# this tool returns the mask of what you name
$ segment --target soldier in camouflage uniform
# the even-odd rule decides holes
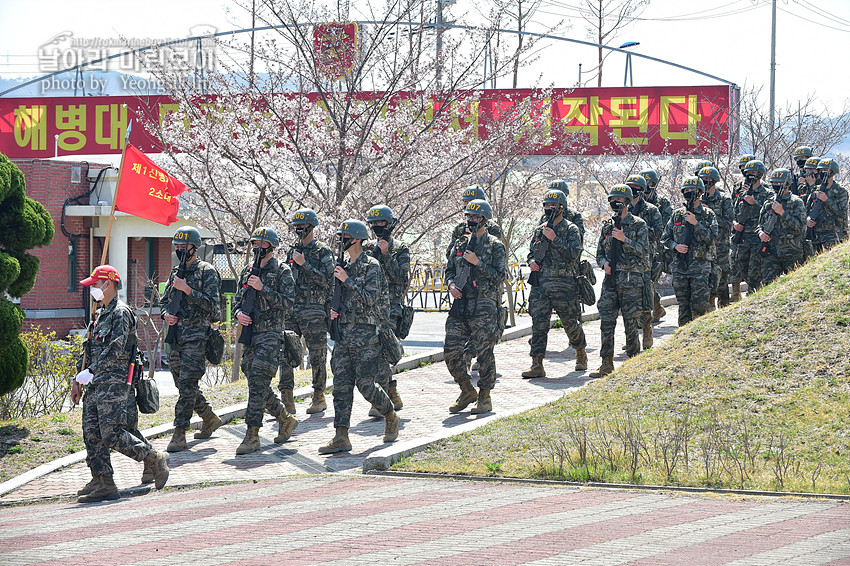
[[[72,385],[71,400],[76,405],[79,401],[84,387],[82,428],[87,454],[86,460],[94,478],[79,492],[79,502],[84,503],[118,499],[120,495],[114,482],[110,454],[111,448],[137,461],[144,462],[153,474],[157,490],[165,486],[169,473],[166,454],[153,450],[145,438],[129,432],[137,427],[138,416],[136,411],[134,387],[128,380],[131,353],[136,342],[136,318],[131,308],[117,297],[121,285],[120,274],[111,265],[101,265],[92,272],[91,276],[81,281],[81,285],[91,288],[91,296],[100,306],[94,322],[89,328],[84,350],[84,359],[80,359],[77,365],[80,370]]]
[[[707,167],[700,170],[698,175],[703,182],[706,191],[701,200],[703,204],[714,211],[718,226],[718,234],[715,244],[715,260],[712,267],[712,275],[710,303],[709,310],[714,310],[716,299],[718,307],[728,306],[730,299],[728,283],[731,270],[730,255],[730,242],[731,228],[734,221],[734,207],[731,197],[717,187],[720,177],[719,171],[713,167]]]
[[[582,242],[584,241],[585,229],[583,221],[583,217],[581,213],[569,207],[568,203],[564,205],[562,217],[575,225],[579,230]],[[565,196],[569,196],[570,192],[568,184],[565,180],[551,181],[547,191],[557,190],[563,192]],[[540,219],[539,224],[545,223],[548,220],[545,214]]]
[[[666,226],[661,242],[666,248],[675,252],[673,263],[673,285],[679,309],[678,325],[682,326],[709,311],[709,299],[712,291],[711,282],[712,265],[715,259],[715,245],[718,229],[717,221],[713,210],[702,205],[701,197],[704,192],[704,186],[700,177],[688,177],[683,180],[682,193],[687,207],[676,210]]]
[[[655,256],[658,252],[660,239],[664,228],[662,216],[657,207],[643,199],[647,188],[645,176],[638,174],[628,176],[625,182],[632,190],[633,198],[633,203],[630,208],[630,213],[644,220],[647,225],[651,266],[656,260]],[[643,345],[644,350],[651,348],[653,344],[652,322],[653,318],[654,298],[657,294],[651,268],[645,275],[646,293],[653,298],[652,304],[647,304],[641,320]]]
[[[183,226],[176,231],[172,240],[178,258],[185,263],[184,278],[178,277],[178,267],[173,269],[159,303],[166,323],[176,335],[169,356],[169,368],[179,392],[179,397],[175,406],[174,432],[166,450],[170,452],[179,452],[186,448],[186,436],[193,410],[203,419],[202,429],[193,436],[197,439],[209,438],[222,423],[221,419],[215,414],[200,389],[199,383],[206,370],[205,345],[211,325],[220,320],[220,276],[212,265],[198,258],[197,250],[201,244],[200,232],[192,226]],[[183,296],[180,315],[169,314],[165,308],[170,304],[176,290],[182,291]]]
[[[279,422],[279,431],[273,442],[280,444],[288,440],[299,422],[289,413],[270,387],[271,381],[277,372],[280,362],[285,312],[293,306],[295,287],[289,265],[274,258],[274,251],[280,245],[278,235],[272,228],[261,227],[254,230],[250,237],[254,258],[261,257],[259,275],[252,274],[252,265],[246,266],[241,272],[238,283],[238,290],[233,302],[234,316],[242,327],[253,326],[251,344],[246,344],[243,351],[241,369],[248,381],[248,399],[245,417],[247,428],[244,439],[237,449],[236,455],[252,453],[260,448],[259,430],[263,423],[264,409]],[[253,311],[245,313],[243,304],[249,287],[256,291]]]
[[[848,191],[839,184],[835,178],[839,172],[839,167],[836,159],[821,159],[817,165],[819,189],[811,194],[808,209],[807,227],[812,235],[811,241],[814,253],[819,253],[835,245],[847,237]],[[817,200],[821,201],[821,213],[816,222],[812,217],[812,210]]]
[[[672,214],[672,206],[669,200],[665,197],[658,195],[657,190],[659,179],[657,172],[651,169],[647,169],[638,172],[646,180],[647,186],[644,196],[644,200],[658,208],[662,219],[662,225],[666,226]],[[660,246],[660,237],[658,246],[652,253],[651,279],[654,286],[657,285],[663,272],[669,271],[669,263],[666,249]],[[659,292],[654,288],[653,300],[652,323],[659,322],[666,312],[661,304]]]
[[[291,314],[286,319],[285,328],[305,338],[311,366],[313,391],[311,405],[305,412],[312,414],[324,411],[327,406],[324,394],[327,378],[327,305],[329,300],[331,280],[335,263],[332,251],[327,245],[315,239],[314,228],[320,223],[317,214],[308,208],[293,212],[292,222],[299,240],[288,250],[287,259],[295,284],[295,301]],[[280,367],[279,388],[282,400],[288,412],[295,414],[296,410],[293,393],[294,387],[294,370],[285,360]]]
[[[757,231],[758,223],[758,215],[767,200],[774,197],[773,193],[762,182],[767,169],[760,160],[749,160],[744,165],[743,171],[745,178],[744,182],[739,189],[735,199],[735,215],[736,219],[733,223],[732,242],[732,255],[733,293],[732,300],[740,300],[740,281],[746,280],[750,292],[756,290],[762,286],[762,264],[759,250],[761,246]],[[740,224],[737,220],[744,206],[750,206],[750,213],[745,225]],[[735,242],[736,237],[741,238],[740,243]],[[742,236],[735,235],[742,232]]]
[[[713,167],[713,162],[709,160],[699,160],[696,165],[693,172],[693,176],[699,176],[702,169],[709,167]]]
[[[386,206],[376,206],[367,211],[366,219],[377,240],[368,242],[363,248],[366,253],[377,258],[387,281],[389,297],[389,316],[381,329],[395,333],[401,321],[404,301],[409,282],[410,262],[410,254],[408,246],[403,242],[392,237],[386,230],[395,220],[392,210]],[[403,402],[397,390],[397,380],[393,379],[393,369],[382,355],[379,359],[379,366],[377,382],[388,394],[396,411],[403,409]],[[369,415],[375,417],[383,416],[374,405],[369,411]]]
[[[551,228],[548,221],[540,224],[533,234],[527,261],[532,271],[539,273],[539,278],[533,286],[529,298],[529,312],[532,318],[532,335],[530,339],[532,366],[521,374],[523,378],[546,377],[543,361],[545,356],[552,309],[557,312],[571,345],[576,351],[576,371],[587,370],[586,340],[580,321],[581,314],[576,279],[582,248],[581,234],[577,226],[564,217],[567,199],[566,194],[560,190],[550,188],[543,197],[544,216],[551,220]],[[542,259],[538,263],[537,256],[544,237],[549,243]]]
[[[806,208],[801,198],[791,192],[792,174],[788,169],[781,168],[773,171],[769,180],[776,198],[766,201],[760,215],[758,234],[762,244],[763,265],[762,269],[765,286],[783,274],[794,269],[802,262],[806,225]]]
[[[806,171],[806,162],[813,157],[813,151],[811,147],[807,146],[800,146],[793,151],[792,160],[797,164],[799,176],[792,171],[791,192],[801,198],[805,204],[809,192],[810,185],[804,182]]]
[[[444,345],[444,358],[449,371],[461,388],[461,393],[456,402],[448,408],[451,413],[460,412],[477,399],[476,405],[472,410],[473,415],[492,411],[490,393],[495,384],[496,368],[493,350],[501,335],[499,318],[502,291],[507,267],[505,246],[502,241],[488,232],[487,223],[492,217],[492,209],[486,201],[478,199],[470,201],[465,210],[470,237],[465,236],[457,241],[454,253],[448,262],[445,275],[453,303],[446,321],[446,335]],[[480,361],[478,392],[473,387],[464,356],[464,348],[468,341],[472,344]],[[460,280],[468,273],[467,281]]]
[[[817,188],[816,184],[818,175],[817,168],[820,158],[816,156],[812,156],[805,161],[803,174],[798,182],[798,192],[801,199],[804,203],[808,215],[810,205],[812,204],[812,194],[817,192]],[[804,262],[813,255],[813,249],[812,242],[804,237],[803,246],[803,256],[801,261]]]
[[[596,261],[605,274],[600,297],[597,303],[600,319],[602,364],[598,370],[589,375],[594,379],[613,373],[614,335],[618,313],[622,313],[626,337],[627,353],[629,357],[637,356],[641,349],[638,332],[643,313],[649,306],[651,298],[646,296],[645,273],[650,270],[651,256],[647,225],[644,220],[633,215],[628,211],[634,195],[628,185],[620,184],[610,188],[608,200],[615,216],[603,223],[597,246]]]
[[[320,455],[352,450],[348,434],[355,385],[367,401],[375,407],[385,419],[384,442],[393,442],[398,438],[399,418],[387,393],[376,381],[378,370],[378,359],[381,355],[379,332],[380,325],[385,321],[389,308],[386,278],[377,259],[364,252],[362,245],[368,238],[368,229],[363,222],[350,219],[343,222],[338,234],[344,249],[349,253],[349,264],[345,267],[338,265],[334,269],[335,285],[341,287],[341,310],[337,311],[332,304],[330,314],[332,325],[338,324],[339,336],[335,336],[331,365],[334,376],[334,387],[333,394],[335,435],[329,443],[319,448]]]

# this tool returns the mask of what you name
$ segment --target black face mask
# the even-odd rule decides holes
[[[625,203],[618,201],[610,201],[609,204],[613,211],[620,214],[625,207]]]
[[[757,176],[753,175],[745,175],[744,185],[748,186],[752,186],[756,182],[757,178]]]
[[[699,195],[699,191],[686,191],[688,192],[683,192],[683,196],[689,207],[695,202]]]
[[[252,250],[255,255],[258,254],[260,258],[263,258],[270,253],[272,249],[271,247],[265,248],[264,248],[260,246],[256,246],[252,248]]]
[[[817,181],[818,183],[822,183],[826,181],[828,177],[828,172],[824,170],[825,171],[818,171],[817,176]]]
[[[707,181],[703,180],[706,190],[708,190],[712,188],[716,183],[715,179],[711,179]]]
[[[175,249],[175,253],[179,261],[182,262],[188,261],[194,253],[194,250],[182,249]]]
[[[303,239],[309,235],[312,230],[312,226],[306,225],[300,225],[295,228],[295,232],[298,238]]]
[[[382,226],[374,225],[371,227],[373,232],[378,239],[382,238],[385,234],[386,226]]]
[[[803,170],[805,166],[806,160],[800,160],[796,162],[798,167],[801,171]]]
[[[787,202],[790,198],[790,191],[786,191],[784,185],[772,185],[773,190],[777,196],[777,200],[783,203]]]
[[[467,219],[467,226],[471,233],[476,233],[479,228],[479,222]]]
[[[343,237],[342,241],[343,245],[343,249],[346,251],[353,245],[355,240],[353,238],[349,237]]]
[[[548,209],[544,208],[544,215],[547,219],[549,221],[553,221],[557,216],[559,211],[558,206],[554,208]]]
[[[656,202],[656,192],[653,186],[652,188],[648,188],[645,194],[644,195],[644,199],[649,202],[653,204],[657,203]]]

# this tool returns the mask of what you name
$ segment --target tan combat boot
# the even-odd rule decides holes
[[[708,312],[712,312],[716,310],[717,306],[716,307],[717,296],[715,295],[711,295],[710,298],[709,307]]]
[[[607,356],[603,357],[601,366],[596,372],[592,372],[588,377],[595,378],[600,378],[608,375],[614,371],[613,356]]]
[[[168,479],[170,471],[168,465],[168,459],[166,454],[155,450],[151,450],[145,459],[144,462],[149,465],[154,475],[155,487],[158,490],[162,489],[165,485]]]
[[[521,376],[526,379],[544,377],[546,376],[545,370],[543,366],[543,362],[544,356],[532,356],[532,364],[530,368],[522,373]]]
[[[656,323],[661,321],[660,320],[666,315],[666,311],[661,304],[660,300],[657,300],[654,304],[652,315],[652,323]]]
[[[296,414],[296,408],[294,398],[294,394],[293,389],[281,389],[281,400],[287,412],[291,414]]]
[[[314,390],[313,392],[311,405],[306,411],[307,414],[313,414],[325,411],[327,407],[327,405],[323,391],[319,390]]]
[[[101,475],[93,475],[92,479],[83,487],[77,492],[77,496],[87,495],[93,492],[100,485],[101,481]]]
[[[478,396],[476,406],[471,409],[471,414],[480,414],[487,413],[492,411],[492,404],[490,396],[490,390],[488,389],[480,388]]]
[[[275,444],[281,444],[287,441],[298,424],[297,418],[290,414],[285,412],[281,416],[277,417],[279,427],[278,434],[274,439]]]
[[[396,412],[393,411],[385,417],[385,430],[383,440],[386,443],[393,442],[398,438],[399,430],[399,418]]]
[[[203,422],[201,429],[193,435],[195,439],[206,439],[211,437],[212,433],[223,424],[222,419],[211,410],[203,415],[202,414]]]
[[[98,485],[92,491],[87,494],[83,495],[78,498],[78,503],[90,503],[108,500],[115,500],[120,498],[120,494],[117,487],[114,482],[112,474],[103,474],[99,479]]]
[[[585,348],[577,348],[576,351],[576,360],[575,371],[586,371],[588,367],[588,360],[586,350]]]
[[[389,390],[387,392],[395,410],[397,411],[403,409],[403,402],[397,390],[397,384],[390,384]]]
[[[477,400],[477,392],[470,382],[472,381],[465,381],[460,383],[461,393],[457,399],[449,408],[449,413],[457,413],[463,410],[470,404]]]
[[[152,464],[145,460],[144,463],[143,473],[140,480],[141,484],[148,484],[154,482],[155,478],[153,469]]]
[[[340,452],[346,452],[351,450],[352,446],[349,439],[347,427],[338,426],[336,429],[336,433],[332,440],[328,444],[321,446],[318,450],[319,454],[328,454]]]
[[[741,294],[741,282],[732,282],[732,293],[730,299],[731,302],[735,302],[740,301],[742,297]]]
[[[187,429],[178,427],[174,429],[172,437],[166,449],[166,451],[170,453],[179,452],[186,448],[186,433]]]
[[[643,326],[643,334],[642,338],[643,342],[643,349],[646,350],[653,346],[653,331],[652,327],[651,322],[647,321]]]
[[[237,448],[236,455],[242,455],[252,453],[260,448],[259,431],[259,426],[248,426],[246,432],[245,436],[241,444]]]

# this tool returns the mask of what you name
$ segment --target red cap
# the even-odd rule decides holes
[[[99,280],[107,280],[120,283],[120,276],[116,268],[110,265],[102,265],[95,268],[89,277],[80,281],[80,284],[84,286],[90,286]]]

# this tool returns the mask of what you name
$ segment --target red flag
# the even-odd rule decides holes
[[[188,189],[183,183],[171,177],[146,156],[142,151],[128,144],[125,152],[115,206],[117,210],[153,221],[167,226],[176,221],[179,204],[177,196]]]

